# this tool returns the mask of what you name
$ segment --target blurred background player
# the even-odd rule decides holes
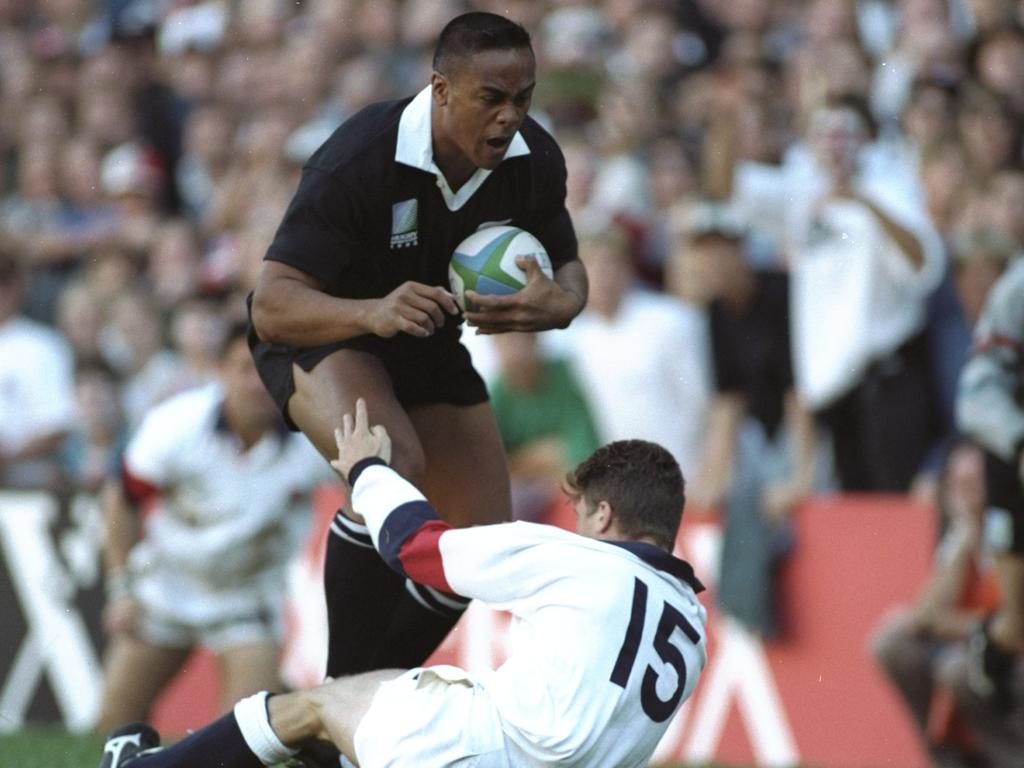
[[[419,486],[455,526],[510,519],[509,470],[484,384],[460,343],[457,307],[446,285],[450,256],[465,237],[489,223],[512,223],[534,234],[547,249],[555,269],[554,280],[543,275],[534,261],[522,264],[528,275],[527,287],[512,296],[469,296],[482,310],[465,314],[480,333],[541,330],[568,325],[586,300],[586,275],[576,256],[576,239],[565,203],[565,166],[553,138],[527,115],[535,84],[535,60],[527,31],[502,16],[473,12],[454,19],[442,30],[435,53],[430,84],[412,99],[371,105],[346,121],[306,164],[297,192],[272,243],[251,300],[252,348],[260,375],[292,427],[301,429],[326,458],[334,454],[333,429],[361,394],[395,440],[394,468]],[[332,676],[388,666],[408,667],[422,662],[457,620],[465,604],[396,578],[373,551],[366,531],[340,511],[329,538],[325,576],[329,629],[328,674]]]
[[[386,464],[392,448],[385,428],[370,425],[362,399],[338,431],[338,458],[331,464],[351,482],[354,506],[363,512],[375,546],[397,572],[510,611],[517,625],[506,663],[478,678],[452,665],[384,670],[347,677],[309,691],[270,697],[265,692],[240,701],[233,712],[168,749],[130,759],[159,741],[154,731],[138,724],[123,727],[107,741],[102,768],[246,768],[286,761],[306,742],[325,737],[363,768],[394,765],[576,765],[629,767],[646,765],[675,713],[692,692],[706,663],[705,610],[695,595],[703,589],[689,564],[671,555],[684,505],[684,479],[669,451],[641,440],[616,441],[597,450],[567,476],[567,492],[576,504],[576,533],[536,524],[522,523],[455,529],[442,521],[420,492]]]
[[[97,727],[107,730],[128,720],[145,720],[156,697],[196,647],[203,646],[215,653],[221,673],[221,700],[224,707],[250,692],[279,685],[277,671],[283,631],[284,571],[309,525],[311,490],[330,476],[322,460],[304,437],[289,432],[256,373],[246,342],[247,324],[233,326],[221,348],[218,381],[180,393],[151,410],[126,447],[121,482],[111,482],[105,490],[106,537],[104,547],[108,596],[103,622],[110,639],[105,660],[102,711]]]

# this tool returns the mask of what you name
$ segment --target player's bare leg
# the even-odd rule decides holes
[[[104,667],[103,696],[100,716],[96,726],[97,730],[108,731],[127,722],[146,719],[154,701],[164,687],[180,669],[189,656],[190,650],[158,646],[129,635],[118,635],[112,641],[106,656]]]
[[[456,527],[508,521],[511,517],[511,494],[507,460],[497,423],[489,403],[471,406],[436,404],[414,408],[409,414],[427,459],[426,470],[418,486],[446,521]]]
[[[288,403],[288,415],[327,460],[335,458],[337,452],[334,431],[341,424],[344,413],[354,413],[356,398],[363,397],[375,423],[385,426],[392,440],[392,467],[415,484],[422,479],[425,465],[424,452],[417,434],[405,410],[395,397],[389,376],[381,362],[373,355],[355,350],[341,349],[326,357],[308,372],[293,364],[295,391]]]
[[[421,664],[458,618],[459,611],[441,613],[421,597],[419,601],[405,590],[406,582],[387,566],[372,547],[367,533],[349,519],[336,518],[328,542],[325,565],[325,581],[329,634],[327,674],[333,678],[388,667],[409,667]],[[384,424],[392,440],[392,467],[416,484],[422,483],[425,475],[424,449],[411,419],[395,396],[388,372],[374,355],[344,348],[328,356],[307,373],[294,365],[295,392],[288,402],[288,415],[326,458],[334,458],[337,449],[334,434],[344,415],[354,411],[356,399],[363,397],[375,423]]]
[[[220,697],[220,711],[228,712],[237,700],[262,690],[276,690],[280,688],[278,665],[280,653],[277,644],[268,640],[263,640],[243,644],[224,650],[217,657],[222,683]]]

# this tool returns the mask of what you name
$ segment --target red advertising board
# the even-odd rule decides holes
[[[840,496],[812,499],[798,510],[796,520],[797,545],[783,576],[786,611],[785,635],[775,642],[764,643],[715,610],[714,588],[721,532],[715,519],[690,510],[680,535],[679,552],[692,562],[709,589],[704,598],[710,616],[709,663],[694,694],[674,721],[656,756],[656,762],[718,762],[764,766],[814,765],[830,768],[923,768],[928,764],[904,710],[872,662],[868,647],[871,632],[890,608],[915,598],[925,576],[935,540],[934,511],[896,496]],[[324,530],[337,504],[336,492],[327,490],[317,500],[319,527],[294,567],[292,629],[283,664],[285,678],[295,686],[315,683],[322,669],[324,644],[319,575]],[[209,657],[200,653],[160,700],[155,719],[161,732],[176,733],[201,725],[216,715],[216,672]],[[474,605],[432,659],[476,669],[502,662],[506,617]],[[555,518],[568,519],[556,510]]]

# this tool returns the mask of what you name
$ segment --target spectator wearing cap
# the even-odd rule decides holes
[[[775,575],[791,541],[790,512],[815,486],[817,445],[815,424],[795,397],[790,349],[789,282],[786,273],[777,269],[754,270],[743,249],[748,226],[724,203],[699,202],[675,211],[674,230],[681,241],[675,253],[687,252],[707,300],[715,387],[711,400],[701,469],[692,476],[691,499],[726,513],[718,597],[723,608],[753,631],[769,637],[778,631]]]
[[[24,316],[20,310],[23,291],[23,273],[15,253],[0,246],[0,488],[50,488],[60,483],[57,452],[73,424],[74,408],[72,355],[68,344],[59,334],[46,326]]]

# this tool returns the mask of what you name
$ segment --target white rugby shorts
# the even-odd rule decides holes
[[[441,665],[410,670],[393,680],[381,684],[354,735],[356,756],[362,768],[422,768],[428,766],[459,768],[517,768],[528,765],[515,746],[506,740],[496,711],[488,693],[463,670],[452,666]]]

